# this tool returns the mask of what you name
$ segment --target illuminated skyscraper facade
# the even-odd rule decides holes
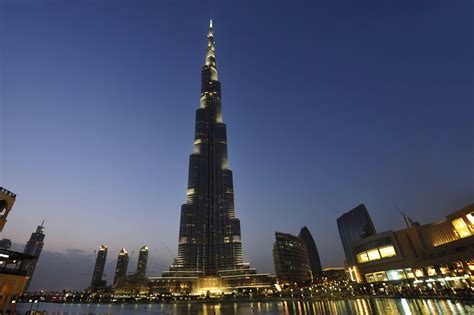
[[[243,264],[240,222],[235,215],[233,182],[232,173],[228,164],[226,127],[222,119],[221,96],[221,86],[218,80],[218,75],[213,27],[211,20],[208,35],[208,42],[204,64],[202,68],[200,106],[196,111],[194,151],[190,156],[187,195],[187,201],[181,208],[178,254],[177,261],[171,266],[169,274],[191,274],[197,276],[213,276],[249,270],[248,264]]]
[[[101,288],[105,288],[106,284],[106,280],[102,280],[106,261],[108,250],[107,246],[105,245],[101,245],[97,254],[93,275],[90,288],[91,288],[91,290],[95,291]]]
[[[146,273],[148,258],[148,248],[147,246],[143,246],[140,250],[138,260],[137,266],[137,270],[136,274],[141,277],[145,277]]]
[[[125,276],[126,276],[128,267],[129,257],[128,253],[127,252],[124,248],[122,248],[118,256],[114,280],[114,285],[116,284],[119,279]]]
[[[30,255],[38,257],[33,260],[29,260],[22,262],[21,267],[22,270],[26,271],[26,275],[29,279],[25,287],[25,291],[27,291],[37,264],[40,255],[44,244],[44,240],[45,236],[44,231],[45,229],[43,225],[45,221],[39,226],[37,228],[36,232],[32,233],[30,238],[26,244],[24,249],[24,253]]]

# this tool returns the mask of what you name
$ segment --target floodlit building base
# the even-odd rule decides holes
[[[275,282],[275,277],[269,274],[245,274],[243,275],[229,275],[221,276],[199,277],[182,276],[162,277],[150,277],[149,280],[150,293],[170,294],[179,295],[185,294],[194,295],[213,295],[230,294],[244,290],[256,290],[271,288]]]
[[[148,285],[148,281],[146,277],[140,276],[133,274],[134,275],[129,275],[119,278],[114,288],[114,295],[124,296],[141,295],[145,295],[148,293],[149,289]]]
[[[4,315],[7,310],[15,311],[16,304],[12,302],[22,295],[30,279],[25,270],[19,268],[21,262],[36,259],[36,257],[22,253],[8,250],[6,249],[0,249],[0,313]]]

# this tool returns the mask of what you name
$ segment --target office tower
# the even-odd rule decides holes
[[[376,231],[369,214],[364,204],[360,204],[355,208],[344,214],[337,219],[337,223],[347,263],[350,267],[356,265],[356,260],[353,247],[357,241],[370,236],[376,234]]]
[[[235,216],[233,183],[232,172],[228,165],[226,126],[223,122],[221,107],[221,87],[218,77],[213,27],[211,19],[208,35],[208,42],[204,64],[202,68],[200,106],[196,111],[194,150],[189,159],[189,171],[187,193],[187,201],[181,208],[178,254],[177,260],[166,275],[218,276],[224,272],[228,274],[234,272],[242,274],[250,271],[248,264],[243,263],[240,222]]]
[[[104,288],[106,285],[106,281],[102,280],[106,261],[108,250],[107,246],[105,245],[101,245],[97,254],[96,259],[93,275],[90,286],[91,290],[95,291],[99,289]]]
[[[305,226],[300,229],[299,236],[305,243],[308,254],[311,270],[313,277],[318,276],[322,274],[322,268],[320,259],[317,247],[315,242],[308,228]]]
[[[12,243],[10,239],[4,239],[0,240],[0,248],[3,249],[9,249],[11,247]]]
[[[114,280],[114,285],[116,284],[119,279],[127,274],[127,270],[128,266],[129,258],[127,251],[123,248],[122,248],[118,256]]]
[[[148,257],[148,248],[147,246],[143,246],[140,250],[138,260],[137,266],[137,270],[136,274],[141,277],[145,277],[146,273]]]
[[[45,230],[44,225],[44,220],[41,225],[37,227],[36,232],[32,233],[30,238],[26,244],[24,249],[24,253],[30,255],[38,257],[33,260],[28,260],[21,263],[20,268],[27,273],[26,274],[29,278],[24,290],[27,291],[30,283],[38,261],[40,255],[44,244],[44,240],[45,236],[44,231]]]
[[[279,232],[275,232],[275,242],[273,246],[273,256],[276,275],[280,283],[292,283],[312,280],[311,268],[305,241],[299,237],[289,234]]]

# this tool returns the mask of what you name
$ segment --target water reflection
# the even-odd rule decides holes
[[[50,315],[73,315],[78,314],[99,315],[139,315],[172,314],[184,315],[193,314],[205,315],[250,314],[274,314],[278,315],[305,314],[358,314],[362,315],[379,314],[474,314],[474,302],[450,300],[415,299],[404,299],[381,298],[365,299],[360,299],[340,300],[305,301],[267,301],[245,302],[199,303],[156,304],[118,305],[106,304],[102,305],[76,304],[56,304],[44,303],[39,306],[38,310]],[[23,314],[30,309],[30,304],[19,304],[17,308],[18,314]]]

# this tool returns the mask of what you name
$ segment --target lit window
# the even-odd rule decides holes
[[[449,273],[449,267],[446,265],[442,265],[441,267],[440,265],[440,270],[442,275],[445,275]]]
[[[365,277],[367,282],[369,283],[374,282],[376,281],[373,273],[368,273],[370,274],[366,274]]]
[[[376,280],[377,281],[387,281],[388,279],[385,271],[380,272],[374,273]]]
[[[469,221],[471,224],[472,225],[474,225],[474,212],[470,212],[472,213],[467,214],[467,216],[466,216]]]
[[[456,271],[456,272],[461,273],[465,272],[464,271],[463,265],[462,262],[458,261],[459,262],[455,262],[454,264]]]
[[[474,259],[472,259],[467,262],[467,263],[469,270],[474,271]]]
[[[433,276],[437,275],[435,268],[433,266],[429,266],[428,268],[427,266],[427,272],[428,276]]]
[[[418,278],[424,277],[424,273],[422,269],[415,269],[415,276]]]
[[[367,256],[367,252],[362,252],[357,255],[358,262],[361,263],[365,263],[369,261],[369,257]]]
[[[384,258],[396,256],[396,253],[394,247],[391,245],[387,245],[389,246],[380,247],[379,249],[381,257]]]
[[[396,280],[405,279],[405,274],[402,269],[398,269],[396,270],[391,270],[387,271],[387,275],[389,280]]]
[[[457,219],[452,221],[452,224],[457,232],[460,238],[464,238],[470,236],[471,234],[463,218],[459,218]]]
[[[411,268],[408,268],[404,269],[404,270],[406,277],[410,279],[415,277],[415,276]]]
[[[375,260],[377,260],[381,258],[379,253],[378,249],[372,249],[374,250],[367,251],[367,255],[368,255],[370,261]]]

